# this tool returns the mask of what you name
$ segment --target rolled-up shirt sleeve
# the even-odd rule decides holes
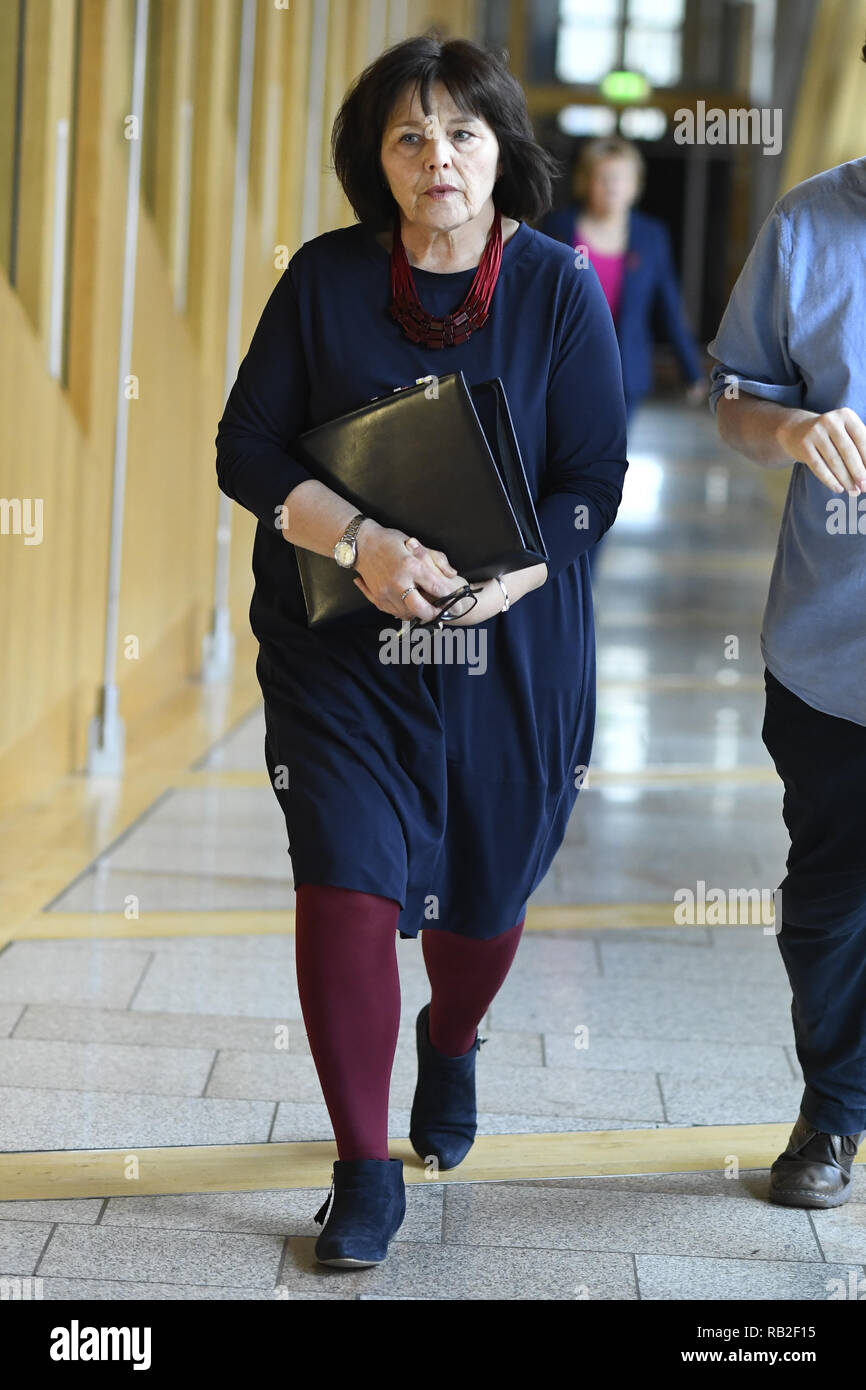
[[[314,476],[287,450],[287,444],[305,429],[310,387],[301,337],[294,277],[297,267],[294,261],[284,271],[268,299],[230,393],[216,433],[216,469],[219,488],[269,527],[279,526],[279,512],[289,493],[297,484]]]
[[[805,382],[789,351],[789,320],[790,302],[788,274],[792,253],[790,224],[786,215],[777,205],[765,220],[733,289],[715,338],[708,344],[707,351],[718,361],[711,371],[709,403],[714,416],[720,396],[729,389],[763,398],[788,407],[801,407],[805,393]]]
[[[619,350],[612,318],[595,270],[589,265],[575,272],[573,283],[569,286],[555,340],[547,396],[547,452],[545,482],[536,510],[549,557],[548,574],[553,577],[593,546],[613,523],[620,503],[626,468],[626,412]]]

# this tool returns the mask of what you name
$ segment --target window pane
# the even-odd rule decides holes
[[[561,81],[569,83],[596,83],[616,64],[617,36],[615,28],[582,26],[561,26],[558,32],[556,63],[556,76]]]
[[[672,29],[678,28],[683,24],[685,16],[685,0],[628,0],[627,21],[629,26],[641,26]]]
[[[615,25],[618,18],[619,0],[561,0],[559,11],[559,20],[562,27],[567,27],[573,22],[578,24]]]
[[[625,67],[644,73],[654,86],[668,86],[679,82],[681,75],[681,35],[679,31],[668,32],[650,29],[628,28],[625,39]]]

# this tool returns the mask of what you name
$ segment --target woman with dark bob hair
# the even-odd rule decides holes
[[[576,267],[573,251],[529,226],[549,209],[556,161],[535,142],[522,90],[501,59],[469,41],[427,35],[391,46],[354,80],[331,131],[334,167],[359,222],[315,237],[295,253],[264,308],[220,421],[216,438],[218,486],[258,518],[253,554],[255,589],[250,611],[266,720],[265,757],[287,828],[296,894],[296,967],[302,1014],[339,1152],[314,1253],[322,1263],[348,1267],[380,1263],[405,1214],[403,1163],[388,1153],[388,1101],[401,1009],[396,939],[420,937],[432,997],[416,1018],[418,1074],[410,1121],[411,1146],[430,1168],[454,1168],[475,1139],[477,1028],[508,973],[521,936],[527,903],[559,848],[588,763],[595,717],[595,643],[586,553],[615,520],[627,464],[625,409],[615,328],[593,269]],[[394,390],[462,370],[469,385],[499,377],[507,395],[549,562],[486,581],[448,612],[446,637],[484,655],[481,660],[383,660],[380,643],[413,618],[433,624],[464,579],[425,538],[382,526],[311,475],[291,451],[298,434]],[[353,568],[365,610],[329,625],[308,627],[295,546]],[[436,430],[435,391],[431,391],[430,430]]]

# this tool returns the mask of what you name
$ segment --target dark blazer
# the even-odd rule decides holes
[[[704,378],[705,372],[694,336],[686,321],[667,226],[658,219],[633,208],[630,212],[628,249],[620,306],[615,325],[621,355],[624,393],[630,412],[652,388],[653,308],[658,305],[666,334],[675,351],[689,384]],[[570,246],[579,204],[567,208],[549,213],[539,224],[538,231]]]

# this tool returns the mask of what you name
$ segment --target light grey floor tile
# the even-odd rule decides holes
[[[634,1196],[649,1193],[659,1193],[673,1195],[711,1196],[729,1200],[757,1201],[766,1202],[769,1177],[769,1169],[741,1169],[737,1176],[727,1177],[724,1165],[724,1156],[720,1155],[718,1167],[714,1170],[622,1175],[597,1175],[575,1178],[557,1178],[531,1181],[533,1187],[567,1188],[629,1193]]]
[[[556,932],[542,933],[533,931],[522,934],[512,969],[527,979],[545,980],[551,977],[575,975],[582,978],[593,977],[599,974],[596,949],[592,940],[583,935],[572,934],[567,937]]]
[[[654,1073],[650,1071],[626,1071],[544,1067],[515,1069],[479,1062],[476,1069],[476,1088],[479,1108],[485,1112],[504,1112],[517,1110],[524,1114],[569,1115],[585,1117],[618,1114],[634,1116],[650,1121],[666,1120]]]
[[[316,1237],[321,1229],[312,1219],[328,1196],[330,1173],[327,1162],[322,1169],[328,1180],[322,1188],[272,1191],[211,1193],[113,1198],[108,1202],[102,1223],[106,1225],[181,1230],[216,1231]],[[443,1186],[433,1180],[423,1184],[409,1183],[406,1189],[406,1217],[394,1240],[440,1242],[443,1199]]]
[[[493,1028],[572,1033],[578,1024],[595,1033],[624,1037],[719,1041],[738,1039],[745,1043],[786,1044],[791,1038],[790,997],[786,988],[740,981],[722,973],[713,984],[697,981],[684,988],[681,983],[665,980],[642,981],[631,977],[614,981],[605,977],[585,983],[551,981],[542,994],[514,974],[509,976],[490,1008],[490,1023]]]
[[[233,960],[210,959],[203,955],[197,959],[195,969],[179,970],[176,961],[165,956],[156,955],[154,962],[137,995],[133,1007],[137,1010],[209,1015],[218,1014],[258,1018],[272,1016],[300,1020],[302,1015],[298,999],[294,966],[289,962],[272,961],[266,970],[260,960],[238,958]]]
[[[263,1286],[258,1288],[237,1288],[195,1284],[147,1283],[130,1280],[70,1279],[50,1277],[42,1280],[43,1297],[45,1301],[79,1302],[166,1301],[257,1301],[274,1299],[273,1291]]]
[[[633,943],[639,945],[656,944],[668,947],[670,946],[699,947],[706,949],[711,945],[708,929],[699,925],[687,926],[679,926],[665,925],[662,919],[664,915],[664,905],[660,904],[659,923],[657,927],[628,928],[624,927],[602,928],[584,933],[600,944],[610,941],[616,943]]]
[[[164,1282],[207,1285],[274,1288],[284,1242],[280,1235],[155,1230],[139,1228],[57,1226],[40,1262],[38,1272],[45,1276]]]
[[[213,1049],[178,1048],[37,1040],[13,1038],[0,1040],[0,1087],[18,1086],[49,1089],[193,1096],[202,1094],[215,1054]]]
[[[823,1254],[827,1261],[840,1263],[844,1262],[866,1264],[866,1183],[861,1170],[859,1183],[846,1204],[840,1208],[814,1211],[812,1217],[815,1229]],[[857,1167],[863,1168],[858,1164],[852,1172],[857,1172]],[[861,1293],[866,1294],[865,1283]],[[859,1190],[860,1200],[855,1200]]]
[[[259,823],[227,825],[219,822],[191,821],[180,823],[152,817],[123,837],[115,848],[100,855],[100,869],[119,876],[139,872],[151,874],[156,865],[164,876],[193,876],[205,879],[229,879],[285,882],[291,875],[284,821],[275,806],[275,816]]]
[[[107,1010],[45,1005],[27,1007],[15,1030],[15,1038],[37,1038],[99,1043],[142,1044],[152,1050],[168,1048],[229,1048],[257,1053],[272,1053],[278,1043],[289,1052],[309,1053],[303,1020],[278,1018],[239,1018],[222,1015],[190,1015],[130,1010]]]
[[[0,1004],[0,1037],[9,1036],[12,1032],[24,1012],[24,1006],[19,1003]]]
[[[52,1229],[50,1223],[43,1221],[3,1220],[0,1224],[0,1270],[13,1275],[30,1275],[35,1274],[40,1255]]]
[[[294,961],[287,954],[285,958],[257,956],[254,949],[246,955],[223,956],[203,949],[198,955],[183,955],[184,968],[168,953],[155,952],[153,962],[133,1003],[133,1010],[193,1014],[226,1014],[238,1017],[257,1018],[273,1016],[296,1021],[302,1020]],[[401,962],[400,971],[403,1019],[408,1023],[430,996],[429,982],[423,970]]]
[[[692,1077],[661,1074],[660,1080],[667,1116],[676,1125],[724,1125],[781,1123],[793,1125],[797,1117],[804,1083],[793,1078],[768,1079],[757,1069],[751,1080],[741,1077],[695,1073]]]
[[[58,912],[103,912],[107,914],[122,914],[131,894],[136,898],[142,918],[149,912],[166,911],[225,911],[292,910],[295,904],[287,858],[284,879],[187,874],[164,874],[157,870],[107,869],[104,875],[87,874],[53,903],[52,910]]]
[[[22,1008],[14,1037],[101,1043],[146,1044],[149,1048],[217,1048],[261,1054],[289,1054],[310,1055],[303,1019],[249,1018],[215,1015],[188,1015],[159,1012],[93,1009],[47,1005]],[[479,1031],[485,1038],[484,1057],[518,1066],[543,1064],[542,1036],[536,1032],[514,1031],[492,1032],[483,1022]],[[417,1068],[414,1019],[406,1007],[398,1037],[398,1055],[406,1065]]]
[[[619,1190],[637,1194],[648,1192],[716,1196],[726,1199],[768,1202],[769,1169],[740,1169],[737,1175],[728,1178],[724,1162],[725,1156],[720,1154],[719,1167],[715,1170],[631,1175],[597,1175],[588,1177],[533,1180],[534,1186]],[[852,1191],[848,1204],[841,1212],[866,1203],[866,1164],[856,1162],[852,1170]],[[828,1215],[837,1213],[812,1213],[823,1223]],[[821,1229],[816,1227],[820,1242]]]
[[[632,1116],[577,1115],[527,1115],[502,1112],[490,1114],[479,1113],[478,1134],[562,1133],[661,1128],[671,1127],[665,1122],[649,1120]]]
[[[288,1055],[261,1055],[249,1052],[221,1051],[218,1056],[206,1090],[209,1097],[285,1100],[316,1103],[321,1097],[322,1093],[312,1056]]]
[[[584,1035],[549,1033],[544,1035],[546,1064],[555,1067],[597,1068],[603,1070],[635,1070],[644,1069],[693,1077],[760,1077],[782,1081],[790,1080],[792,1074],[785,1049],[779,1045],[744,1044],[695,1040],[684,1041],[653,1038],[620,1038],[591,1034],[586,1038],[587,1046],[575,1046]]]
[[[787,1300],[825,1302],[836,1289],[849,1287],[850,1267],[813,1261],[803,1262],[725,1258],[699,1258],[638,1254],[636,1261],[641,1300],[666,1301]],[[700,1345],[717,1349],[731,1345],[720,1340],[705,1338]],[[864,1277],[861,1265],[856,1271],[855,1282]],[[712,1325],[712,1318],[700,1319],[702,1325]],[[780,1342],[780,1350],[790,1349],[789,1344]]]
[[[478,1030],[480,1037],[484,1038],[483,1055],[487,1062],[515,1066],[535,1067],[544,1065],[543,1039],[541,1033],[522,1031],[494,1030],[483,1023]],[[413,1029],[411,1054],[412,1063],[417,1073],[417,1055],[415,1049]]]
[[[593,1299],[632,1299],[636,1297],[631,1256],[580,1252],[557,1249],[484,1249],[467,1245],[437,1246],[392,1242],[386,1262],[379,1266],[361,1271],[333,1270],[314,1264],[313,1241],[296,1238],[289,1240],[290,1251],[280,1281],[293,1297],[314,1288],[321,1298],[333,1297],[332,1290],[343,1296],[356,1297],[361,1294],[402,1297],[407,1291],[426,1300],[572,1300],[581,1296]]]
[[[333,1128],[324,1101],[317,1102],[281,1102],[278,1106],[270,1141],[277,1143],[288,1143],[314,1141],[334,1141]],[[389,1108],[388,1133],[393,1138],[403,1138],[408,1135],[409,1111]]]
[[[686,887],[697,893],[698,879],[709,885],[776,888],[784,872],[787,837],[780,815],[780,791],[774,785],[654,786],[642,782],[593,785],[592,768],[568,823],[565,841],[553,862],[564,901],[611,903],[658,901],[667,921],[673,921],[675,891]],[[615,731],[619,723],[611,710],[610,724]]]
[[[49,1199],[9,1201],[0,1201],[0,1220],[36,1221],[49,1223],[60,1222],[70,1224],[91,1224],[96,1222],[103,1204],[103,1198],[77,1198],[75,1199]]]
[[[207,786],[171,789],[141,822],[141,824],[175,824],[181,827],[198,822],[211,826],[226,825],[239,826],[283,819],[274,795],[267,782],[263,751],[261,769],[265,774],[263,785],[253,787]]]
[[[586,842],[561,847],[554,860],[562,902],[605,903],[659,902],[665,913],[659,920],[674,922],[675,894],[680,888],[691,887],[711,869],[713,882],[775,887],[784,872],[784,855],[773,850],[762,853],[744,841],[736,848],[724,843],[709,847],[706,852],[678,839],[673,829],[666,832],[664,847],[647,839],[632,853],[618,841],[615,828],[599,826],[594,805],[582,804],[579,797],[569,822],[569,830],[593,826]],[[662,816],[654,824],[665,825]]]
[[[126,1008],[150,961],[149,953],[130,946],[127,950],[103,950],[98,941],[89,941],[84,950],[79,942],[69,946],[65,941],[49,940],[34,942],[13,941],[0,955],[0,1001],[23,1003],[61,1003],[97,1005],[112,1008]]]
[[[478,1108],[485,1113],[520,1110],[523,1114],[584,1115],[622,1113],[650,1120],[665,1120],[654,1072],[603,1072],[574,1069],[523,1066],[479,1061],[476,1073]],[[264,1058],[248,1052],[220,1053],[208,1085],[207,1096],[254,1098],[314,1103],[322,1097],[320,1084],[311,1058],[289,1056]],[[406,1068],[395,1067],[391,1081],[391,1102],[394,1107],[411,1108],[416,1084],[417,1069],[413,1059]]]
[[[490,1113],[480,1110],[477,1130],[478,1136],[509,1134],[581,1132],[671,1127],[654,1121],[627,1116],[587,1116],[536,1114],[526,1115],[512,1112]],[[333,1142],[333,1129],[324,1103],[280,1102],[271,1138],[272,1142],[326,1141]],[[391,1140],[409,1137],[410,1108],[389,1107],[388,1131]]]
[[[736,1176],[727,1177],[725,1155],[720,1155],[718,1167],[713,1170],[626,1175],[597,1175],[585,1177],[533,1180],[533,1186],[592,1188],[627,1191],[632,1193],[655,1192],[677,1194],[706,1195],[766,1202],[769,1182],[769,1169],[740,1169]],[[851,1197],[847,1206],[839,1209],[839,1214],[856,1206],[866,1204],[866,1162],[855,1162],[852,1171]],[[822,1222],[829,1216],[837,1213],[813,1212],[812,1216]]]
[[[124,924],[106,921],[105,930],[119,933],[98,938],[99,951],[138,949],[152,955],[157,952],[180,959],[178,969],[185,963],[188,968],[194,968],[198,957],[216,962],[231,962],[241,959],[261,962],[266,969],[275,961],[294,964],[295,939],[287,921],[285,931],[245,934],[242,929],[246,919],[242,913],[237,913],[238,930],[236,934],[159,936],[140,936],[128,932],[124,935]],[[73,938],[62,942],[64,949],[70,953],[90,951],[93,945],[92,940]]]
[[[638,978],[649,981],[660,980],[713,983],[724,969],[734,980],[739,975],[750,983],[764,979],[780,987],[788,988],[784,966],[773,938],[764,938],[765,950],[750,949],[726,952],[721,956],[714,947],[706,951],[683,951],[677,947],[658,944],[639,945],[612,941],[601,942],[600,949],[604,977],[613,979]]]
[[[706,1255],[759,1259],[817,1260],[821,1256],[805,1211],[781,1209],[758,1201],[753,1204],[718,1197],[586,1190],[541,1188],[529,1182],[504,1186],[498,1184],[452,1185],[446,1191],[443,1240],[460,1244],[577,1249],[639,1253]]]
[[[260,1101],[208,1099],[38,1090],[23,1088],[0,1089],[0,1152],[103,1148],[117,1148],[119,1166],[125,1155],[143,1148],[182,1145],[259,1143],[267,1141],[274,1105]]]

